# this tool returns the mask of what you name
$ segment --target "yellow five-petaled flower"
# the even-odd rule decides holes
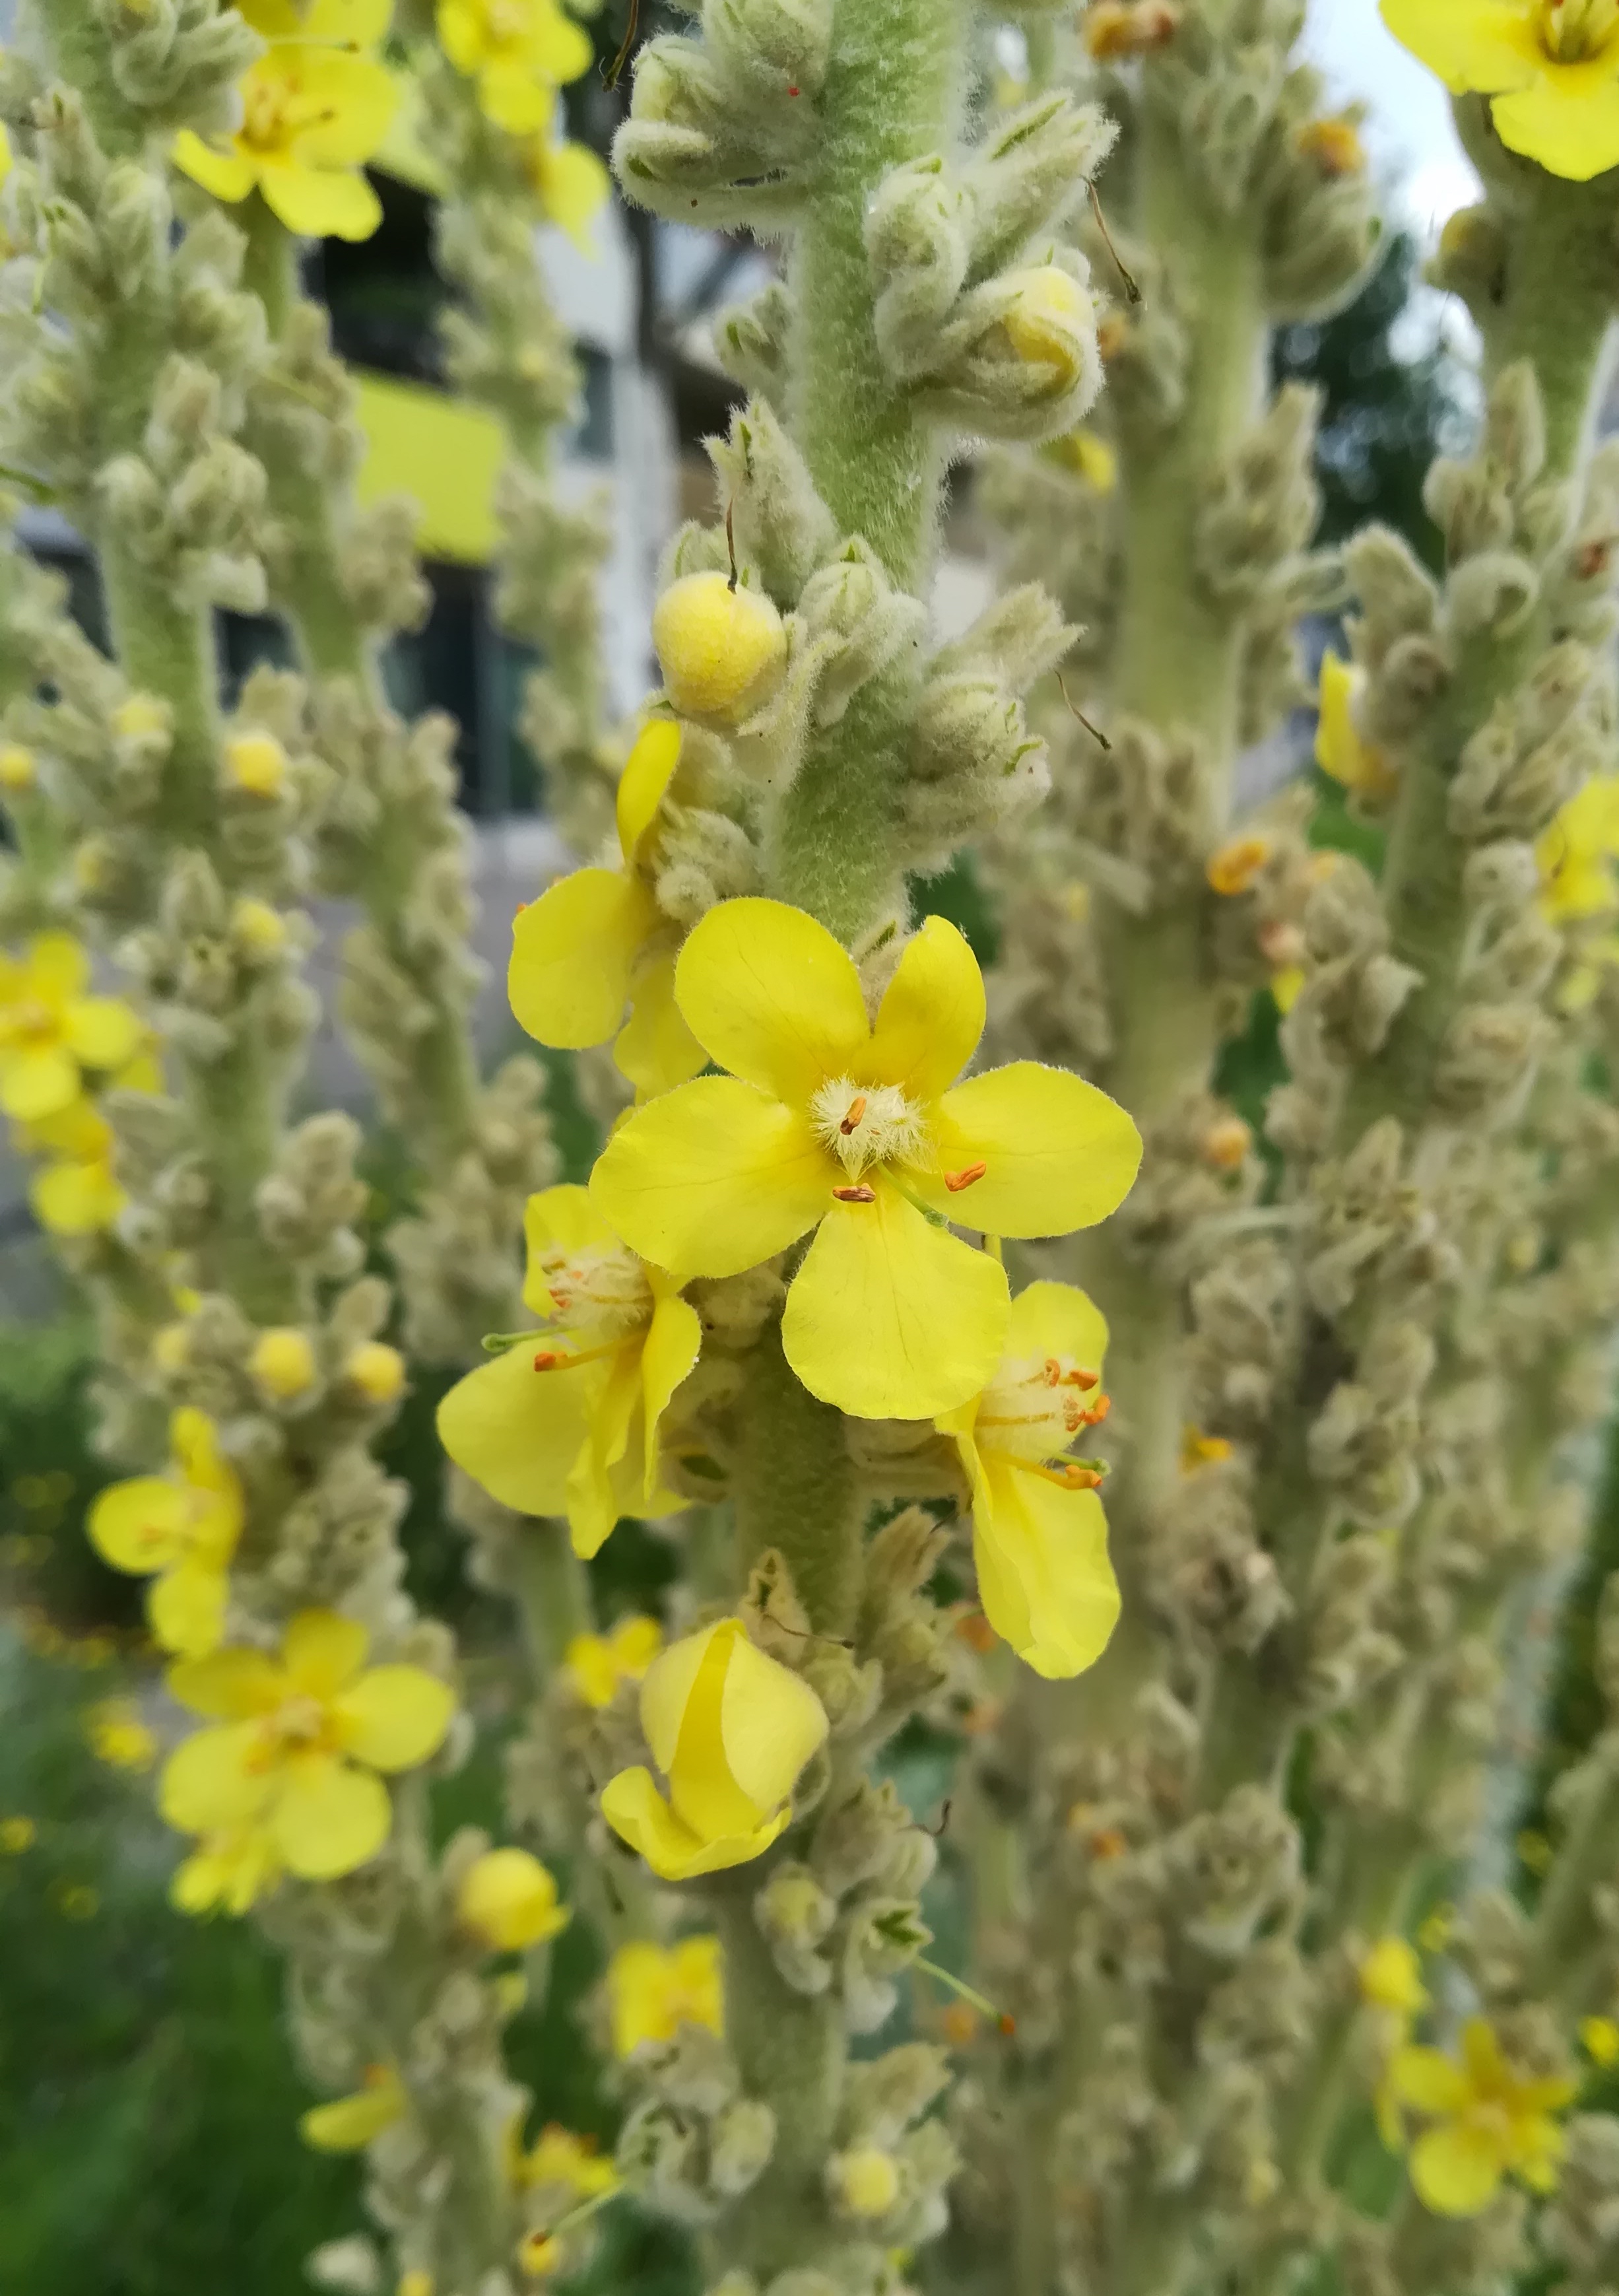
[[[525,1304],[564,1328],[527,1334],[457,1384],[439,1406],[438,1433],[451,1458],[501,1503],[531,1514],[567,1513],[577,1552],[588,1557],[598,1550],[621,1515],[651,1515],[672,1511],[680,1502],[659,1492],[658,1431],[664,1410],[697,1361],[701,1336],[698,1316],[661,1269],[644,1264],[620,1243],[584,1188],[563,1185],[529,1199],[526,1222],[528,1255]]]
[[[1397,38],[1456,93],[1472,92],[1491,98],[1491,119],[1503,144],[1559,176],[1583,181],[1619,165],[1619,0],[1380,0],[1384,20]]]
[[[519,912],[514,925],[507,988],[515,1018],[536,1041],[558,1048],[585,1049],[617,1035],[613,1054],[621,1070],[646,1098],[697,1075],[706,1056],[676,1009],[674,988],[677,934],[662,919],[649,876],[649,859],[659,812],[680,762],[683,734],[675,721],[659,718],[642,730],[626,762],[616,793],[619,867],[574,871]]]
[[[166,1820],[181,1831],[214,1838],[263,1829],[280,1864],[299,1878],[325,1881],[366,1864],[389,1836],[393,1806],[381,1775],[419,1766],[443,1743],[455,1705],[447,1685],[410,1663],[364,1668],[369,1637],[361,1624],[325,1610],[299,1612],[286,1627],[279,1658],[252,1647],[233,1646],[174,1666],[168,1679],[174,1696],[212,1723],[181,1743],[164,1767],[159,1803]]]
[[[87,994],[91,966],[84,947],[70,934],[52,931],[31,939],[20,961],[0,953],[0,1112],[22,1124],[61,1116],[81,1095],[86,1070],[102,1072],[122,1069],[140,1052],[143,1033],[137,1014],[119,999]]]
[[[242,1529],[245,1507],[239,1477],[219,1448],[217,1430],[207,1414],[189,1406],[174,1413],[170,1425],[171,1465],[166,1476],[127,1479],[103,1489],[92,1505],[86,1527],[92,1545],[117,1570],[155,1578],[147,1599],[153,1635],[166,1650],[197,1659],[217,1649],[223,1635],[228,1593],[227,1571]]]
[[[1108,1332],[1102,1315],[1081,1291],[1057,1283],[1037,1283],[1026,1288],[1011,1305],[1005,1354],[994,1377],[980,1394],[936,1422],[957,1447],[972,1495],[975,1559],[980,1597],[990,1624],[1034,1671],[1051,1679],[1073,1677],[1092,1664],[1105,1647],[1118,1617],[1121,1598],[1107,1551],[1107,1528],[1094,1471],[1065,1456],[1076,1436],[1106,1412],[1100,1375]]]
[[[606,1980],[614,2054],[625,2060],[643,2046],[673,2040],[683,2024],[692,2024],[723,2035],[724,2025],[724,1967],[720,1940],[712,1934],[690,1936],[668,1948],[646,1940],[634,1940],[617,1948],[608,1967]]]
[[[1552,2116],[1572,2100],[1579,2084],[1570,2077],[1524,2075],[1509,2063],[1490,2023],[1476,2016],[1463,2027],[1459,2061],[1432,2047],[1408,2046],[1395,2049],[1389,2066],[1389,2085],[1397,2101],[1429,2117],[1431,2123],[1416,2140],[1410,2161],[1411,2185],[1426,2207],[1438,2214],[1464,2218],[1486,2207],[1508,2173],[1542,2194],[1553,2187],[1563,2147],[1562,2131]]]
[[[643,1733],[669,1789],[666,1800],[649,1770],[641,1765],[617,1774],[601,1792],[601,1807],[607,1822],[665,1880],[681,1880],[740,1865],[762,1854],[790,1822],[792,1788],[829,1732],[826,1712],[806,1683],[751,1644],[740,1620],[726,1619],[675,1644],[653,1663],[642,1686],[640,1707]]]
[[[956,1408],[988,1383],[1002,1354],[1010,1303],[999,1260],[948,1232],[953,1218],[998,1236],[1059,1235],[1105,1218],[1128,1193],[1141,1158],[1141,1137],[1126,1112],[1080,1078],[1025,1061],[954,1084],[978,1044],[986,1017],[982,974],[964,939],[943,919],[929,917],[906,947],[871,1024],[855,964],[827,930],[805,913],[777,901],[744,898],[714,908],[689,935],[675,969],[675,1001],[698,1042],[729,1075],[697,1078],[634,1113],[608,1144],[592,1176],[592,1195],[619,1235],[676,1280],[740,1274],[815,1233],[789,1291],[781,1332],[789,1363],[812,1393],[856,1416],[921,1419]]]
[[[478,80],[479,106],[493,124],[515,135],[527,135],[548,125],[554,106],[556,88],[578,78],[589,67],[593,51],[588,35],[552,0],[438,0],[436,27],[446,54],[459,71]]]

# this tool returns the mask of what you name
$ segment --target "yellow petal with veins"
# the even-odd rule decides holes
[[[933,1133],[941,1177],[929,1177],[919,1192],[948,1217],[1001,1237],[1061,1236],[1104,1219],[1124,1201],[1136,1177],[1141,1156],[1141,1135],[1130,1116],[1106,1095],[1077,1076],[1031,1062],[1019,1062],[969,1079],[945,1094],[937,1107]],[[987,1167],[982,1177],[955,1194],[944,1188],[942,1174],[968,1170],[981,1162]]]
[[[871,1044],[859,1068],[859,1080],[898,1085],[915,1102],[926,1103],[937,1098],[964,1070],[981,1039],[985,1021],[985,996],[979,964],[961,934],[943,918],[929,916],[907,945],[880,1004]]]
[[[657,906],[648,887],[621,872],[591,868],[564,878],[519,913],[514,923],[507,990],[513,1013],[523,1029],[539,1042],[560,1048],[580,1049],[606,1042],[620,1028],[640,949],[658,922]]]
[[[722,1068],[790,1105],[803,1108],[824,1080],[851,1073],[870,1043],[871,1032],[859,977],[852,959],[828,931],[805,912],[773,899],[746,898],[723,902],[705,915],[688,936],[676,965],[675,993],[682,1012],[698,1040]]]

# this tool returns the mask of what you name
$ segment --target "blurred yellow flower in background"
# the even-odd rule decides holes
[[[137,1055],[144,1034],[135,1013],[119,999],[89,995],[90,960],[82,944],[68,933],[51,931],[31,939],[20,961],[0,953],[0,1111],[17,1122],[32,1123],[63,1114],[82,1095],[86,1071],[118,1070]]]
[[[684,2024],[692,2024],[722,2035],[724,2028],[724,1970],[722,1948],[717,1936],[705,1934],[690,1937],[667,1948],[642,1940],[619,1947],[609,1962],[606,1981],[615,2056],[626,2060],[644,2044],[671,2041]]]
[[[1615,0],[1381,0],[1381,14],[1391,33],[1452,91],[1491,96],[1491,119],[1503,144],[1558,176],[1582,182],[1619,165],[1619,6]]]
[[[575,1692],[585,1704],[601,1710],[610,1705],[621,1684],[641,1681],[663,1646],[663,1631],[657,1620],[637,1613],[621,1621],[608,1636],[591,1634],[573,1637],[564,1654],[564,1670]]]
[[[217,1647],[222,1636],[228,1597],[227,1572],[244,1523],[243,1495],[236,1472],[220,1451],[217,1428],[205,1414],[189,1406],[174,1413],[170,1423],[171,1464],[167,1476],[132,1478],[110,1486],[94,1501],[86,1521],[87,1536],[104,1560],[121,1571],[156,1576],[147,1601],[153,1635],[164,1648],[188,1657],[203,1657]]]
[[[1410,2158],[1411,2185],[1425,2206],[1438,2215],[1462,2217],[1477,2214],[1491,2202],[1504,2176],[1514,2175],[1536,2193],[1553,2189],[1564,2139],[1553,2114],[1571,2102],[1579,2084],[1566,2076],[1523,2076],[1509,2062],[1489,2022],[1475,2016],[1462,2029],[1459,2060],[1429,2046],[1402,2046],[1394,2052],[1389,2070],[1394,2099],[1429,2118],[1430,2124],[1416,2140]]]
[[[556,89],[579,78],[588,68],[594,52],[589,36],[552,0],[437,0],[437,27],[443,51],[460,73],[478,78],[479,105],[494,125],[514,135],[526,135],[545,127],[552,118]]]

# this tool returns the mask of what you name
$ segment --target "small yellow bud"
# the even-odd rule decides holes
[[[670,701],[683,715],[733,719],[741,717],[775,679],[786,657],[786,634],[773,602],[757,592],[731,586],[723,573],[713,571],[685,576],[663,593],[654,611],[653,636]]]
[[[348,1357],[343,1366],[343,1377],[373,1404],[381,1406],[394,1401],[403,1390],[405,1377],[405,1365],[398,1351],[384,1343],[373,1341],[360,1346]]]
[[[487,1852],[472,1863],[462,1878],[457,1896],[457,1915],[462,1925],[495,1950],[522,1951],[556,1935],[568,1923],[569,1913],[558,1904],[556,1882],[547,1869],[528,1852],[515,1848]]]
[[[258,733],[237,735],[226,743],[225,750],[225,778],[227,784],[254,796],[270,800],[280,795],[286,784],[290,761],[281,742],[272,734]]]
[[[168,734],[171,724],[168,706],[155,696],[135,692],[117,707],[112,715],[112,728],[119,737],[134,741]]]
[[[419,2267],[405,2270],[397,2283],[397,2296],[434,2296],[434,2285],[431,2274]]]
[[[8,742],[0,745],[0,789],[12,794],[24,793],[36,785],[37,775],[37,763],[32,752],[21,744]]]
[[[1359,1983],[1362,2000],[1370,2006],[1394,2012],[1405,2018],[1413,2018],[1428,2004],[1429,1997],[1422,1984],[1417,1954],[1406,1940],[1392,1934],[1378,1940],[1368,1952],[1359,1968]]]
[[[1094,492],[1105,496],[1114,493],[1118,480],[1118,458],[1113,447],[1092,429],[1082,427],[1056,442],[1051,451],[1054,456],[1083,479]]]
[[[1182,1431],[1179,1458],[1182,1473],[1194,1473],[1200,1466],[1222,1463],[1232,1457],[1233,1447],[1228,1439],[1206,1435],[1194,1425],[1188,1424]]]
[[[1252,1134],[1249,1127],[1239,1117],[1229,1116],[1215,1122],[1206,1134],[1201,1144],[1201,1154],[1206,1162],[1217,1170],[1235,1170],[1241,1167],[1252,1144]]]
[[[1368,156],[1354,119],[1347,114],[1315,119],[1299,131],[1296,145],[1303,155],[1315,160],[1323,176],[1330,179],[1341,179],[1364,173]]]
[[[1605,2068],[1619,2061],[1619,2025],[1608,2017],[1593,2015],[1582,2020],[1578,2030],[1581,2043],[1594,2063]]]
[[[866,2219],[879,2219],[890,2212],[899,2197],[900,2180],[897,2164],[890,2153],[875,2146],[862,2146],[833,2157],[827,2170],[838,2201],[850,2214]]]
[[[1081,341],[1092,321],[1090,296],[1070,274],[1052,265],[1009,273],[1005,283],[1015,291],[1002,322],[1021,360],[1050,362],[1077,375],[1082,360]]]
[[[267,902],[251,896],[239,898],[233,906],[230,922],[233,936],[247,952],[261,957],[274,955],[285,947],[289,932],[283,917]]]
[[[519,2243],[517,2260],[520,2270],[527,2276],[534,2278],[549,2277],[560,2267],[564,2254],[563,2244],[552,2235],[531,2231]]]
[[[1097,62],[1126,62],[1167,45],[1179,27],[1180,11],[1165,0],[1096,0],[1082,19],[1081,37],[1087,53]]]
[[[249,1359],[249,1371],[264,1392],[279,1400],[291,1400],[306,1393],[316,1382],[317,1369],[314,1349],[305,1332],[294,1327],[277,1327],[262,1332]]]
[[[151,1344],[152,1361],[157,1369],[168,1375],[176,1375],[184,1368],[189,1359],[190,1338],[187,1325],[182,1322],[175,1322],[163,1326],[154,1334]]]
[[[76,889],[82,894],[93,896],[104,889],[111,876],[112,855],[108,841],[103,838],[93,835],[80,841],[74,849],[71,861],[71,872]]]
[[[1206,868],[1206,880],[1213,891],[1223,897],[1237,897],[1250,890],[1274,850],[1273,840],[1263,834],[1250,833],[1230,840],[1210,857]]]
[[[37,1824],[31,1817],[25,1816],[12,1816],[0,1821],[0,1854],[10,1856],[20,1855],[33,1845],[37,1836]]]

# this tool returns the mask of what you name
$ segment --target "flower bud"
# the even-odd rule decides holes
[[[37,763],[32,751],[21,744],[7,742],[0,745],[0,790],[13,795],[25,793],[36,786],[37,776]]]
[[[778,611],[766,597],[740,586],[733,589],[724,575],[716,571],[687,575],[663,593],[653,615],[653,636],[670,701],[681,714],[735,722],[763,697],[781,671],[786,654],[786,635]]]
[[[249,1359],[250,1374],[265,1392],[276,1400],[290,1401],[303,1395],[315,1383],[317,1369],[314,1349],[306,1333],[294,1327],[277,1327],[262,1332]]]
[[[884,2218],[893,2210],[900,2195],[899,2167],[892,2154],[876,2146],[866,2145],[834,2156],[828,2161],[827,2178],[834,2201],[848,2215],[869,2221]]]
[[[269,904],[250,895],[238,899],[233,906],[229,920],[232,937],[246,953],[258,957],[273,956],[287,946],[288,931],[284,918]]]
[[[514,1848],[489,1851],[474,1861],[462,1878],[456,1899],[457,1917],[462,1926],[496,1951],[521,1951],[545,1941],[560,1933],[571,1916],[559,1903],[556,1882],[547,1868],[528,1852]]]
[[[285,750],[276,736],[261,731],[237,735],[227,742],[225,750],[224,775],[226,784],[245,793],[267,800],[280,796],[286,784],[289,763]]]
[[[1084,371],[1092,340],[1092,313],[1090,296],[1071,275],[1052,264],[1008,274],[1005,284],[1015,291],[1002,321],[1018,355],[1026,361],[1047,361],[1063,369],[1068,388],[1078,382]]]
[[[405,1374],[405,1362],[398,1351],[384,1343],[373,1341],[361,1346],[349,1356],[343,1366],[343,1377],[374,1405],[382,1406],[394,1402],[404,1388]]]

